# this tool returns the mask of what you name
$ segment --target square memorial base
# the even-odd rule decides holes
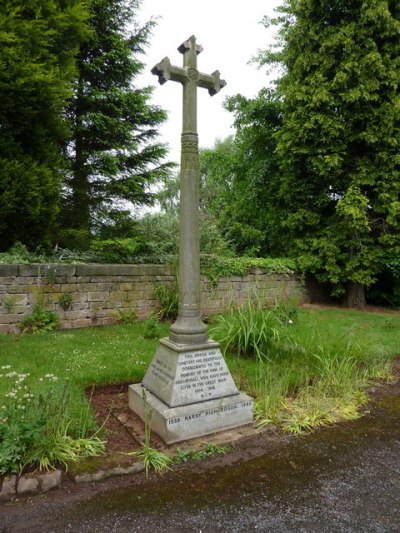
[[[136,384],[129,387],[129,407],[144,420],[148,409],[152,410],[151,428],[168,444],[174,443],[218,432],[253,423],[253,399],[243,393],[239,393],[232,396],[171,408],[145,389],[146,400],[143,399],[143,388],[141,384]]]

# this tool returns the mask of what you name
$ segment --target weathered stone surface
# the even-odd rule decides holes
[[[131,474],[143,471],[144,469],[144,465],[143,461],[136,461],[129,465],[122,466],[122,465],[117,466],[105,469],[101,469],[94,472],[86,472],[77,474],[72,476],[73,480],[77,483],[85,483],[90,482],[101,481],[114,476]]]
[[[19,274],[19,265],[11,265],[1,264],[0,267],[0,277],[9,277],[18,276]]]
[[[163,438],[166,443],[170,444],[197,437],[253,423],[253,402],[250,397],[242,393],[229,397],[206,401],[180,407],[170,408],[149,392],[146,392],[146,408],[143,399],[143,389],[141,384],[129,386],[129,407],[143,419],[145,418],[147,409],[152,409],[152,429]]]
[[[0,500],[7,500],[11,498],[16,495],[17,477],[16,475],[9,475],[11,476],[6,476],[4,477],[1,485],[0,496]],[[1,482],[1,477],[0,479],[0,484]]]
[[[218,344],[211,341],[197,347],[177,345],[166,339],[162,339],[151,364],[142,382],[144,388],[152,393],[169,407],[176,407],[202,401],[220,398],[235,395],[238,391],[219,348]]]
[[[38,478],[34,475],[24,475],[19,478],[17,486],[17,495],[32,494],[38,492],[39,486],[39,482]]]
[[[131,267],[129,275],[108,275],[109,265],[95,265],[98,276],[70,275],[75,265],[0,265],[0,330],[6,332],[18,332],[17,323],[21,321],[22,317],[32,311],[34,305],[44,297],[45,308],[59,312],[62,327],[77,327],[74,321],[84,319],[84,323],[79,322],[79,327],[101,324],[101,318],[110,318],[109,311],[116,310],[133,309],[141,320],[147,318],[158,304],[154,294],[154,287],[164,282],[169,286],[174,280],[169,267],[161,265],[112,265],[116,272],[122,273],[118,267]],[[241,282],[237,281],[231,282],[229,278],[221,279],[217,289],[210,281],[203,277],[201,297],[201,306],[203,317],[222,311],[233,302],[238,305],[246,304],[248,297],[257,294],[257,298],[261,305],[273,304],[276,297],[289,297],[295,295],[300,303],[310,300],[300,282],[297,276],[275,276],[263,275],[264,281],[260,282],[262,276],[251,274],[241,278]],[[66,312],[59,307],[59,297],[65,293],[70,293],[73,299],[72,306]],[[9,312],[3,303],[5,299],[14,303]],[[23,270],[24,276],[20,277],[8,275],[17,273],[20,266]],[[51,274],[51,284],[46,278],[46,272]],[[1,267],[12,267],[11,270],[4,268],[1,275]],[[91,265],[79,265],[79,267],[91,267]],[[68,270],[56,270],[63,266]],[[89,310],[89,301],[93,306]]]
[[[60,486],[62,482],[62,470],[53,470],[55,471],[48,472],[42,475],[38,476],[39,488],[40,492],[47,492]]]
[[[76,276],[96,276],[100,277],[109,276],[119,276],[134,275],[140,271],[141,266],[137,265],[109,264],[89,264],[85,265],[76,265]]]

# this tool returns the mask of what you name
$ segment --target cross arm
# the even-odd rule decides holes
[[[199,77],[198,86],[208,89],[210,96],[217,94],[222,88],[226,86],[226,81],[220,78],[220,72],[217,70],[210,75],[202,73],[199,73]]]
[[[171,65],[171,63],[168,57],[165,57],[162,61],[155,65],[151,71],[153,74],[158,76],[158,80],[161,85],[165,83],[169,80],[176,81],[184,83],[187,78],[186,70],[182,68]]]

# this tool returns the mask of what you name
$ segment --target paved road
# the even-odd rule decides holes
[[[75,496],[73,500],[38,499],[20,506],[5,506],[0,513],[0,532],[98,532],[102,533],[163,532],[222,532],[323,533],[400,533],[400,397],[388,398],[369,416],[357,421],[325,429],[308,436],[289,441],[267,453],[251,459],[237,461],[227,466],[218,466],[218,461],[209,461],[195,471],[186,468],[158,477],[154,476],[145,482],[87,497],[80,501]]]

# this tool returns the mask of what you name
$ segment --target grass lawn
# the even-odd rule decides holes
[[[301,408],[301,402],[324,405],[328,399],[344,397],[355,398],[363,390],[370,379],[388,378],[391,360],[400,352],[400,314],[383,314],[331,309],[304,308],[299,310],[292,324],[288,324],[279,331],[274,347],[260,358],[245,356],[238,357],[230,353],[226,353],[227,362],[239,387],[257,398],[257,413],[261,423],[275,422],[286,419],[290,413]],[[140,382],[157,347],[157,341],[143,338],[144,327],[142,323],[108,327],[50,332],[45,334],[12,336],[0,335],[0,401],[9,388],[9,379],[5,376],[11,372],[30,374],[29,379],[33,392],[45,387],[46,375],[55,375],[59,384],[69,383],[71,395],[69,402],[69,415],[74,425],[85,402],[82,390],[92,384],[126,382]],[[168,332],[168,326],[163,324],[161,333],[164,337]],[[299,429],[308,429],[306,421]],[[290,427],[286,420],[282,427]]]

